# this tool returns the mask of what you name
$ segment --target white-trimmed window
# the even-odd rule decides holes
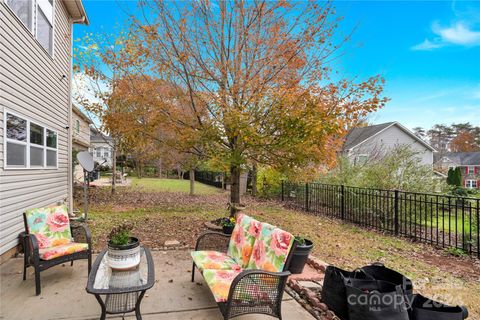
[[[99,148],[95,148],[96,156],[96,157],[101,158],[102,156],[102,149],[104,148],[100,147],[97,147]]]
[[[357,165],[364,165],[368,160],[368,155],[366,154],[360,154],[356,156],[355,155],[354,164]]]
[[[467,174],[471,174],[475,173],[475,167],[473,166],[467,166],[466,174],[467,172]]]
[[[6,2],[11,9],[34,36],[46,51],[53,56],[54,30],[53,32],[54,20],[54,0],[7,0]]]
[[[465,187],[468,188],[478,188],[477,180],[465,180]]]
[[[13,114],[9,112],[5,112],[5,131],[4,133],[6,138],[5,151],[6,156],[4,165],[5,169],[26,169],[49,168],[53,169],[57,168],[58,158],[58,151],[57,132],[24,117]]]
[[[78,135],[80,132],[80,121],[77,119],[75,123],[75,130]]]
[[[104,150],[103,157],[107,159],[110,158],[110,148],[108,147],[104,147]]]

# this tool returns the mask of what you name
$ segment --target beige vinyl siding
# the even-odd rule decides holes
[[[4,2],[0,0],[0,167],[0,255],[17,244],[18,234],[24,229],[22,214],[28,208],[52,205],[69,200],[69,134],[68,130],[70,113],[69,81],[71,62],[71,26],[63,2],[59,0],[55,0],[54,43],[54,54],[52,58],[14,15]],[[4,169],[4,115],[5,111],[10,111],[31,121],[57,131],[58,169]]]

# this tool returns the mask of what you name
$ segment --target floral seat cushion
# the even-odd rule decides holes
[[[200,271],[207,269],[222,270],[235,270],[239,271],[241,268],[234,259],[228,256],[227,254],[215,251],[195,251],[190,253],[195,264]]]
[[[266,223],[262,223],[260,235],[255,242],[250,260],[248,264],[248,269],[258,269],[273,272],[282,272],[284,268],[288,254],[294,242],[294,237],[289,233]]]
[[[28,232],[36,237],[40,249],[49,248],[68,244],[72,242],[72,236],[71,234],[67,208],[64,204],[60,206],[31,209],[27,210],[25,214],[27,219]]]
[[[232,283],[235,278],[241,271],[233,270],[210,270],[206,269],[208,270],[204,270],[203,275],[206,282],[214,296],[216,302],[226,302],[228,298],[230,287]]]
[[[231,236],[228,249],[228,255],[234,259],[242,268],[246,268],[250,260],[254,244],[257,237],[259,236],[261,228],[261,223],[258,221],[244,214],[238,214],[237,217],[236,224]]]
[[[84,243],[79,243],[71,242],[66,244],[60,245],[53,247],[39,249],[39,255],[40,259],[45,260],[49,260],[78,252],[84,251],[88,249],[88,244]]]

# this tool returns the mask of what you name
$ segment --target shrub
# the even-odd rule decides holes
[[[262,167],[258,169],[257,176],[257,190],[258,196],[267,198],[268,197],[272,197],[276,196],[281,193],[281,181],[285,178],[283,174],[273,168],[269,167]]]
[[[363,187],[382,189],[395,189],[416,192],[442,192],[447,190],[447,185],[443,180],[435,177],[431,166],[423,165],[418,158],[418,153],[412,150],[407,146],[399,146],[389,152],[384,156],[369,160],[363,164],[353,164],[348,158],[340,158],[338,166],[326,175],[321,178],[321,182],[333,184],[342,184],[350,186]]]

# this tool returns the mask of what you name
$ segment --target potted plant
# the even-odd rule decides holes
[[[138,239],[130,235],[134,225],[129,224],[123,224],[113,228],[109,235],[107,254],[108,263],[111,268],[117,270],[130,270],[136,267],[140,262],[140,243]]]
[[[313,242],[301,236],[296,236],[295,238],[296,246],[293,252],[292,251],[292,256],[289,267],[289,271],[293,274],[298,274],[302,273],[305,265],[307,261],[309,255],[313,248]]]
[[[232,234],[233,230],[235,226],[235,218],[231,217],[230,218],[226,217],[228,218],[223,218],[221,222],[222,229],[225,234]]]

